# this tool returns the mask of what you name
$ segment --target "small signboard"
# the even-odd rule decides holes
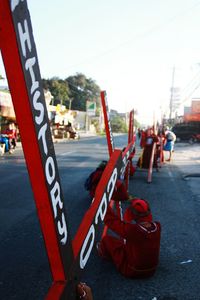
[[[89,116],[95,116],[96,114],[96,103],[91,101],[87,101],[86,105],[87,113]]]

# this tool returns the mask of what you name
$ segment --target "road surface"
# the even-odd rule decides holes
[[[82,280],[87,282],[92,288],[95,300],[134,300],[176,300],[196,300],[200,299],[200,285],[198,275],[200,267],[200,226],[199,219],[200,203],[199,180],[200,144],[191,145],[181,143],[176,145],[172,163],[165,163],[159,172],[153,171],[153,183],[147,183],[147,170],[137,170],[129,186],[129,192],[134,195],[149,200],[155,220],[159,220],[162,225],[162,235],[159,267],[154,277],[143,280],[133,280],[125,278],[119,274],[111,263],[102,260],[97,256],[95,248],[84,271]],[[22,150],[18,148],[13,155],[5,155],[0,157],[0,226],[0,300],[37,300],[44,299],[52,281],[42,236],[38,220],[31,188]],[[83,186],[85,178],[97,165],[100,160],[109,158],[105,138],[92,137],[79,140],[55,144],[56,153],[61,181],[66,207],[67,217],[72,237],[74,236],[83,216],[90,204],[90,200]],[[127,136],[115,136],[116,147],[123,148],[127,142]],[[138,151],[135,161],[139,154]]]

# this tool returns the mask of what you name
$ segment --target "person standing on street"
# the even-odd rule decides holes
[[[176,140],[176,136],[173,132],[169,130],[169,127],[167,127],[165,133],[165,140],[166,138],[163,150],[167,152],[169,152],[169,157],[166,161],[170,162],[172,158],[172,153],[174,150],[174,144]]]
[[[152,154],[153,144],[159,142],[159,140],[156,134],[155,135],[152,128],[148,128],[143,134],[142,140],[143,139],[142,145],[143,151],[141,155],[138,160],[137,165],[140,168],[148,169],[150,165],[151,156]],[[158,167],[157,158],[157,154],[155,150],[153,162],[153,167],[157,169]]]

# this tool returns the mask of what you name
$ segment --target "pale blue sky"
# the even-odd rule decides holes
[[[163,111],[169,104],[172,73],[173,66],[175,65],[175,85],[183,89],[199,69],[200,58],[200,1],[194,0],[122,0],[105,0],[97,1],[93,0],[73,1],[59,0],[55,1],[45,0],[27,0],[30,11],[34,35],[38,54],[41,73],[43,77],[48,78],[58,76],[63,79],[80,71],[95,80],[102,90],[107,90],[109,107],[122,112],[135,108],[141,115],[152,117],[153,111],[162,106]]]

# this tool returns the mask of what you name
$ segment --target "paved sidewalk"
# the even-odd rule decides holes
[[[175,145],[175,151],[173,154],[173,159],[172,163],[177,167],[178,167],[182,174],[182,179],[186,181],[190,187],[193,195],[195,195],[199,200],[200,198],[200,192],[199,188],[200,178],[200,144],[198,143],[191,145],[187,143],[178,143],[176,144]]]

